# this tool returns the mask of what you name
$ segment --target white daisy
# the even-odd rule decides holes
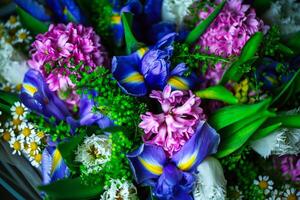
[[[111,152],[111,144],[109,141],[108,137],[105,135],[93,135],[89,137],[86,137],[82,145],[79,145],[77,150],[75,159],[77,162],[81,162],[83,165],[87,167],[89,173],[90,172],[96,170],[98,170],[97,171],[102,169],[102,165],[109,161],[110,160]]]
[[[40,152],[34,155],[30,155],[29,159],[31,163],[33,166],[38,168],[41,164],[42,159],[42,155]]]
[[[1,136],[4,141],[9,142],[11,138],[15,137],[15,134],[13,130],[11,129],[13,128],[8,128],[10,129],[3,129],[3,132],[1,132]]]
[[[278,192],[278,190],[276,189],[272,191],[269,198],[266,200],[281,200],[282,192]]]
[[[273,188],[273,184],[274,184],[272,180],[269,179],[269,176],[260,176],[259,175],[258,180],[254,180],[254,184],[258,186],[260,189],[264,191],[264,194],[269,194],[271,190],[272,192]]]
[[[23,122],[20,118],[14,118],[10,121],[10,125],[14,130],[19,131],[20,129],[20,127]]]
[[[229,198],[227,199],[238,200],[242,200],[244,199],[244,195],[243,195],[242,191],[240,191],[238,186],[231,186],[227,189],[229,189]]]
[[[13,29],[21,25],[19,21],[18,17],[14,16],[10,16],[10,17],[6,23],[5,22],[5,27],[11,29]]]
[[[35,155],[39,153],[41,149],[40,147],[41,143],[41,141],[40,140],[36,140],[32,139],[33,140],[30,140],[27,142],[27,146],[26,151],[29,155]],[[38,139],[37,137],[34,138]]]
[[[12,154],[15,154],[18,153],[16,154],[21,155],[21,153],[24,148],[24,140],[20,137],[12,137],[10,141],[9,142],[10,146],[13,150]]]
[[[12,43],[12,44],[25,43],[29,43],[31,41],[32,37],[30,36],[30,32],[24,29],[21,29],[17,31],[16,34],[16,38]]]
[[[20,131],[20,137],[28,142],[32,140],[36,140],[33,138],[36,137],[36,132],[33,125],[34,124],[23,122],[20,127],[21,128]]]
[[[23,103],[17,102],[15,102],[13,106],[12,106],[10,110],[11,110],[11,114],[13,117],[14,118],[20,118],[21,120],[24,119],[28,112],[28,110]]]
[[[0,90],[4,91],[5,92],[14,92],[15,91],[14,88],[15,88],[12,84],[8,83],[2,83],[0,86]]]
[[[283,194],[283,198],[281,199],[286,200],[296,200],[300,199],[300,191],[298,191],[294,188],[289,188],[285,190]]]
[[[127,200],[138,200],[137,194],[137,190],[135,186],[130,182],[125,180],[113,179],[111,180],[110,181],[110,187],[105,186],[104,190],[105,189],[106,191],[101,195],[100,200],[114,200],[118,199]]]

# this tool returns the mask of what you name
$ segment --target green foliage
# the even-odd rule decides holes
[[[247,42],[243,48],[240,57],[234,62],[231,65],[226,71],[221,81],[221,84],[225,84],[230,80],[239,81],[243,75],[245,73],[249,71],[249,69],[243,69],[246,67],[243,65],[247,64],[251,66],[251,64],[258,58],[255,55],[262,42],[263,38],[263,33],[261,32],[256,32]]]
[[[275,56],[276,52],[278,51],[280,38],[280,31],[278,26],[271,26],[267,33],[264,37],[264,41],[261,50],[261,54],[267,56],[271,56],[271,57]]]
[[[92,186],[84,184],[80,178],[81,177],[78,177],[73,179],[71,178],[63,179],[47,185],[39,186],[38,189],[45,192],[48,195],[49,199],[53,199],[56,200],[60,199],[69,200],[90,199],[94,197],[99,197],[103,189],[103,184],[94,185]]]
[[[98,95],[94,99],[97,105],[94,107],[94,111],[98,111],[107,116],[114,121],[116,125],[123,126],[135,131],[138,124],[140,120],[140,114],[145,113],[146,111],[146,104],[139,102],[137,98],[124,94],[119,87],[116,82],[113,78],[111,73],[106,69],[102,67],[98,67],[97,69],[90,73],[85,72],[81,72],[81,78],[79,79],[75,76],[70,77],[72,81],[76,85],[78,93],[79,94],[87,93],[89,91],[95,91]]]
[[[223,0],[222,3],[219,4],[210,15],[192,30],[188,35],[185,42],[189,45],[193,44],[194,42],[198,40],[198,39],[206,30],[209,26],[214,20],[216,18],[223,8],[226,2],[226,0]]]
[[[19,7],[16,8],[16,9],[20,17],[20,19],[23,25],[29,30],[33,33],[36,34],[43,33],[47,31],[48,29],[48,25],[43,22],[40,21],[35,18],[21,8]]]
[[[201,90],[197,91],[196,94],[199,97],[203,99],[210,99],[223,101],[223,102],[231,104],[236,104],[239,102],[237,98],[228,90],[224,87],[220,85],[216,85],[218,86],[212,86],[208,88]]]
[[[215,64],[220,63],[225,64],[230,62],[229,59],[226,59],[215,55],[211,55],[203,54],[200,52],[201,48],[198,44],[192,50],[187,44],[183,43],[175,43],[174,46],[174,52],[172,58],[171,63],[175,66],[180,63],[185,63],[188,68],[188,69],[185,75],[190,75],[192,71],[197,72],[199,72],[203,74],[207,71],[208,67],[213,67]]]
[[[91,1],[91,7],[92,15],[91,19],[93,20],[94,27],[96,27],[96,31],[103,39],[103,41],[108,41],[113,38],[111,38],[112,31],[111,30],[111,23],[112,13],[113,9],[109,1],[110,0],[93,0],[95,1]]]
[[[30,121],[39,127],[39,130],[50,135],[53,141],[62,140],[71,136],[70,133],[71,128],[69,124],[68,125],[65,121],[61,121],[57,124],[56,122],[55,124],[55,118],[53,117],[48,121],[43,117],[34,113],[30,112],[26,117],[28,121]]]

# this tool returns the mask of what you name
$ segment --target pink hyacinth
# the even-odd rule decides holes
[[[280,164],[280,168],[281,170],[283,175],[287,177],[291,180],[295,182],[300,182],[300,156],[285,155],[277,158],[279,160]]]
[[[32,58],[28,62],[30,67],[39,71],[43,74],[51,91],[55,91],[68,105],[72,106],[78,103],[79,97],[75,91],[75,86],[70,80],[69,75],[72,74],[79,76],[78,71],[92,72],[97,66],[108,66],[108,59],[107,54],[100,42],[100,37],[94,32],[92,28],[70,23],[66,25],[62,24],[54,25],[50,25],[49,29],[46,33],[37,35],[35,42],[32,45]],[[75,67],[80,64],[79,69],[74,71]],[[86,70],[85,66],[89,66],[90,68]]]
[[[236,56],[240,55],[242,49],[251,36],[256,32],[261,31],[266,31],[268,27],[263,25],[263,21],[257,18],[256,13],[254,9],[250,8],[250,5],[242,4],[242,0],[228,0],[224,7],[214,21],[208,28],[204,34],[198,40],[197,44],[201,46],[201,53],[212,54],[226,58],[232,56]],[[205,76],[205,79],[212,83],[208,85],[215,85],[222,77],[227,66],[222,67],[218,66],[212,67],[211,65]],[[199,17],[201,21],[207,18],[214,9],[208,6],[199,12]],[[216,3],[220,3],[220,1],[216,1]]]
[[[155,114],[148,112],[144,115],[141,116],[142,121],[139,125],[140,128],[144,129],[145,134],[144,134],[143,138],[146,143],[154,144],[162,147],[167,153],[170,157],[176,152],[178,152],[181,148],[191,137],[194,133],[195,129],[198,124],[200,120],[205,120],[206,118],[205,114],[203,113],[203,109],[199,107],[201,102],[200,98],[196,97],[191,91],[181,91],[177,90],[172,92],[171,86],[167,85],[164,89],[163,92],[159,91],[152,91],[150,97],[158,100],[161,105],[163,113],[159,114]]]
[[[206,53],[218,55],[224,57],[228,57],[232,55],[239,55],[243,47],[246,43],[249,38],[256,32],[266,29],[264,26],[263,21],[257,18],[255,10],[248,5],[242,4],[242,0],[228,0],[224,7],[215,20],[209,27],[206,31],[200,38],[198,42],[202,49],[201,50]],[[202,20],[206,19],[209,15],[214,9],[208,6],[207,10],[201,10],[198,17]]]

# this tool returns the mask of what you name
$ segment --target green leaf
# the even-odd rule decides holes
[[[94,185],[92,186],[83,184],[80,177],[76,177],[78,178],[70,179],[63,179],[47,185],[39,186],[38,189],[47,193],[48,194],[50,199],[58,200],[61,199],[68,200],[85,199],[89,199],[97,197],[99,197],[103,189],[103,185]]]
[[[242,76],[244,72],[240,70],[241,65],[245,64],[248,62],[252,63],[258,58],[255,55],[262,41],[263,37],[263,33],[259,32],[256,32],[247,42],[243,48],[240,57],[234,62],[231,65],[226,71],[221,80],[220,84],[225,84],[230,80],[239,81]]]
[[[294,75],[290,81],[281,89],[280,90],[279,94],[276,96],[272,102],[272,106],[273,105],[278,102],[281,102],[279,103],[283,104],[290,99],[288,98],[292,96],[296,93],[299,92],[300,75],[300,68]],[[281,100],[282,97],[284,100],[284,102],[282,101]],[[294,86],[296,87],[293,87]]]
[[[297,32],[297,33],[293,35],[290,37],[289,38],[286,44],[289,47],[297,53],[300,53],[300,48],[299,50],[300,42],[300,32]]]
[[[67,165],[70,169],[74,169],[78,166],[74,164],[74,154],[79,144],[83,141],[84,137],[83,131],[82,133],[81,131],[80,135],[72,137],[69,141],[61,142],[58,146],[58,148],[63,158],[67,164]]]
[[[216,85],[218,86],[213,86],[196,92],[196,96],[197,96],[203,99],[208,99],[219,100],[229,104],[236,104],[239,102],[237,98],[228,90],[224,87],[220,85]]]
[[[21,8],[20,7],[16,7],[17,13],[19,14],[20,18],[21,21],[24,26],[34,34],[37,34],[46,32],[48,29],[48,24],[44,22],[38,20],[25,11]]]
[[[19,97],[15,94],[8,92],[0,91],[0,99],[2,100],[9,105],[13,105],[15,102],[19,101]]]
[[[269,106],[270,104],[271,99],[267,99],[255,104],[245,105],[237,105],[227,106],[218,110],[211,115],[208,120],[210,125],[215,128],[213,129],[219,130],[236,122],[246,118],[257,113],[259,111]]]
[[[268,120],[268,124],[270,124],[281,123],[283,127],[296,128],[300,128],[300,116],[299,114],[296,114],[292,115],[281,115],[271,118]]]
[[[271,125],[264,128],[262,128],[256,131],[251,138],[252,141],[258,140],[269,135],[271,133],[275,131],[282,126],[282,123],[277,123],[272,125]]]
[[[190,45],[192,44],[200,38],[200,37],[206,30],[209,26],[214,20],[216,18],[223,8],[226,2],[226,0],[223,0],[208,17],[204,20],[190,32],[187,37],[185,42]]]
[[[231,125],[222,129],[219,131],[222,135],[223,138],[231,137],[230,136],[244,127],[245,127],[256,121],[260,118],[261,118],[265,116],[272,117],[276,116],[276,114],[267,110],[267,108],[264,108],[252,115]]]
[[[7,113],[10,113],[10,107],[4,104],[0,103],[0,110]]]
[[[122,13],[121,17],[124,29],[125,38],[126,44],[126,49],[128,54],[130,54],[138,49],[143,46],[143,44],[138,42],[135,38],[131,30],[131,27],[133,15],[130,13],[124,13],[126,12]]]
[[[219,159],[220,158],[224,157],[232,153],[237,150],[244,145],[247,141],[258,128],[266,121],[268,117],[264,117],[260,118],[256,121],[244,127],[238,131],[234,133],[229,137],[225,138],[222,138],[221,141],[219,149],[216,155]]]
[[[290,56],[294,55],[294,51],[287,46],[281,43],[279,43],[278,46],[279,51],[280,51],[285,54]]]

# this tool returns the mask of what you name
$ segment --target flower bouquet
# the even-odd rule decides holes
[[[91,1],[77,0],[17,0],[1,2],[0,45],[0,145],[0,184],[5,196],[18,199],[72,199],[131,200],[143,199],[172,200],[228,200],[244,199],[248,200],[281,199],[293,200],[300,199],[300,56],[300,3],[293,0],[253,0],[218,0],[214,1],[202,0],[95,0]]]

